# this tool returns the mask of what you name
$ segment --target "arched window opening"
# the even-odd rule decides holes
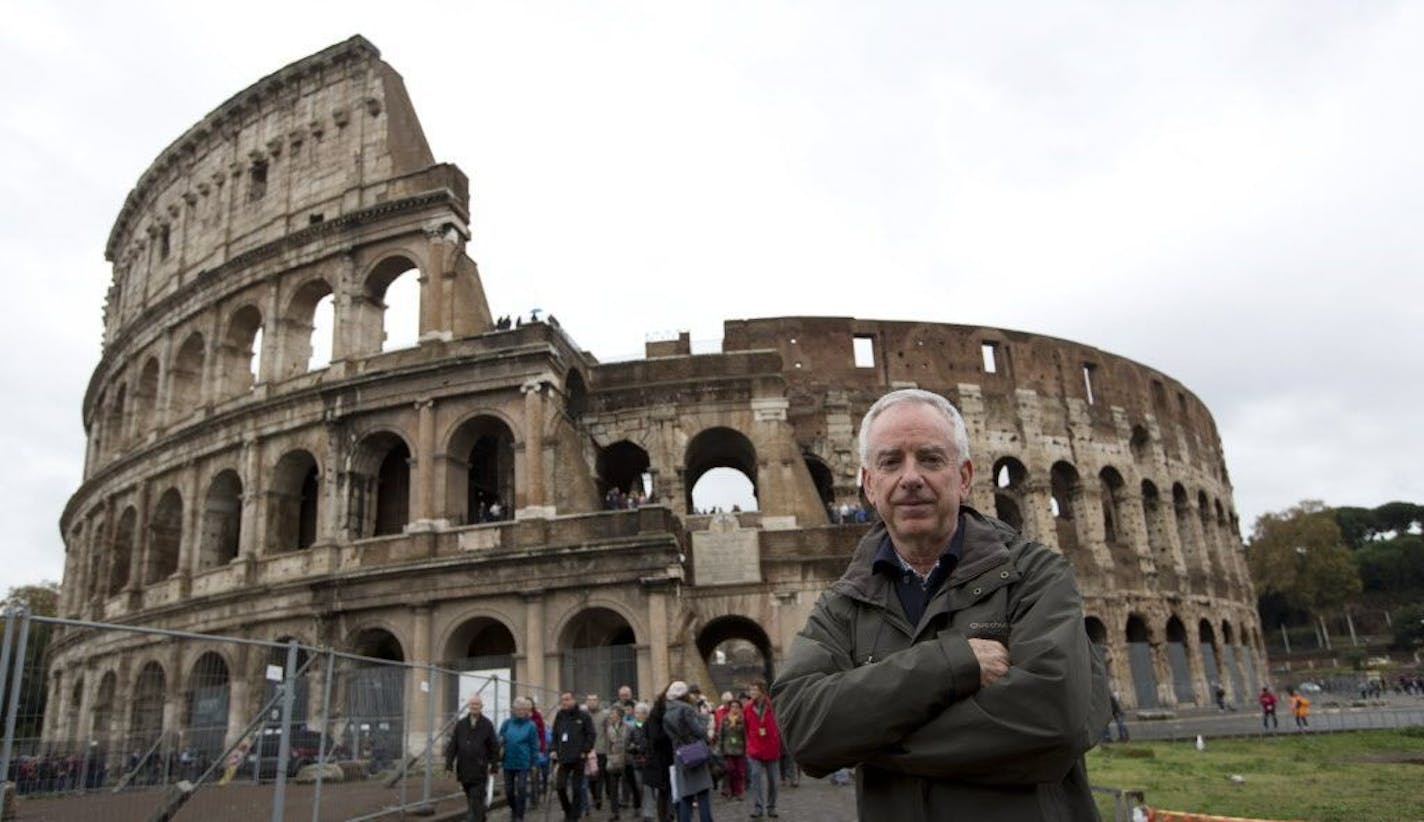
[[[393,258],[384,262],[373,271],[367,281],[368,297],[380,308],[382,333],[380,351],[385,352],[412,347],[418,344],[420,329],[420,310],[421,296],[420,273],[413,263],[403,258]]]
[[[114,454],[120,452],[127,440],[126,424],[127,384],[120,384],[116,390],[113,398],[107,410],[104,427],[105,438]]]
[[[376,495],[376,514],[374,532],[377,536],[401,533],[409,520],[410,468],[410,452],[403,442],[392,447],[382,461],[378,472]]]
[[[193,333],[185,339],[173,361],[170,380],[170,394],[169,413],[177,418],[185,415],[203,405],[202,382],[205,357],[205,343],[201,334]]]
[[[1096,645],[1101,646],[1105,646],[1108,640],[1108,634],[1105,624],[1098,618],[1094,616],[1085,616],[1084,621],[1085,625],[1085,629],[1091,642]]]
[[[110,671],[103,674],[96,696],[93,711],[93,738],[102,745],[107,745],[113,730],[114,709],[115,697],[117,686],[117,678],[114,672]]]
[[[223,339],[221,358],[222,397],[241,396],[254,388],[261,374],[263,318],[256,306],[248,305],[236,310],[229,322],[227,332]]]
[[[754,445],[745,435],[731,428],[716,427],[703,430],[689,442],[685,456],[686,505],[689,511],[736,510],[758,510],[757,487],[757,457]]]
[[[137,513],[134,507],[130,506],[125,508],[120,517],[118,527],[114,534],[107,589],[107,596],[116,596],[128,585],[130,578],[130,566],[137,539]]]
[[[828,521],[834,521],[831,511],[834,501],[834,475],[829,466],[818,456],[809,452],[803,452],[803,459],[823,507],[827,511]]]
[[[1159,706],[1157,691],[1157,684],[1148,630],[1145,621],[1139,616],[1133,615],[1128,618],[1126,633],[1129,661],[1138,708],[1155,708]]]
[[[1082,493],[1081,484],[1077,470],[1069,463],[1060,461],[1053,464],[1050,475],[1051,485],[1051,507],[1055,520],[1055,527],[1060,550],[1066,553],[1076,550],[1080,544],[1076,529],[1077,509]]]
[[[182,537],[182,499],[177,489],[170,488],[160,498],[154,510],[150,524],[150,540],[148,572],[145,576],[145,584],[157,583],[173,575],[178,569]]]
[[[497,697],[500,703],[508,706],[510,682],[514,675],[514,662],[517,648],[512,631],[503,623],[491,617],[475,617],[464,622],[452,633],[446,643],[444,668],[467,673],[449,675],[445,699],[447,710],[458,711],[471,694],[479,693],[484,696],[487,711],[493,710],[492,697]],[[503,681],[497,685],[491,682],[491,676]]]
[[[303,550],[316,542],[319,502],[319,469],[315,459],[308,451],[300,450],[287,453],[278,461],[273,473],[269,509],[269,545],[271,550],[278,551]]]
[[[155,416],[159,390],[159,363],[157,358],[151,357],[144,362],[134,393],[134,404],[136,427],[144,430],[136,432],[142,434],[157,427]]]
[[[404,439],[388,430],[369,435],[357,445],[352,484],[353,497],[351,514],[359,536],[365,537],[401,534],[408,522],[410,506],[410,469],[411,453]]]
[[[185,695],[187,731],[185,746],[203,761],[210,761],[224,752],[228,721],[230,681],[229,667],[222,656],[214,652],[206,652],[195,661],[189,677],[189,686]]]
[[[345,686],[341,691],[346,703],[347,722],[343,743],[360,758],[386,765],[398,761],[404,750],[404,690],[407,670],[402,666],[385,665],[375,661],[352,660],[343,662]],[[401,643],[385,629],[373,628],[362,631],[352,639],[351,648],[352,653],[375,660],[401,661],[405,659]]]
[[[1196,580],[1194,587],[1201,587],[1201,572],[1205,565],[1201,547],[1190,522],[1190,505],[1186,491],[1181,483],[1173,483],[1173,511],[1178,534],[1178,540],[1185,554],[1191,558],[1190,569]]]
[[[1130,442],[1130,448],[1135,462],[1140,464],[1149,461],[1151,457],[1151,440],[1149,432],[1144,426],[1139,424],[1132,427]]]
[[[1209,690],[1213,691],[1222,680],[1218,663],[1218,656],[1214,629],[1208,620],[1202,619],[1199,623],[1199,640],[1203,661],[1204,672],[1207,678]]]
[[[1160,494],[1155,484],[1148,480],[1143,480],[1141,484],[1141,495],[1144,521],[1146,525],[1150,549],[1153,555],[1160,558],[1165,557],[1170,547],[1165,514]]]
[[[514,434],[499,417],[481,415],[467,421],[457,429],[447,449],[447,453],[459,459],[450,459],[449,487],[451,499],[464,500],[463,521],[470,524],[512,519],[515,506]]]
[[[645,449],[627,440],[621,440],[599,449],[596,463],[600,489],[606,510],[635,507],[651,493],[650,457]]]
[[[327,367],[331,360],[335,329],[334,308],[334,297],[331,286],[324,280],[316,279],[303,284],[292,297],[285,314],[284,353],[286,376],[290,377]]]
[[[994,497],[995,507],[995,516],[1001,521],[1007,524],[1016,530],[1022,531],[1024,523],[1022,512],[1017,501],[1012,497],[1002,493],[996,493]]]
[[[235,470],[226,470],[219,473],[210,484],[203,509],[202,528],[199,555],[199,569],[206,569],[224,566],[237,557],[239,550],[243,485]]]
[[[143,666],[136,680],[132,698],[131,729],[131,741],[130,750],[143,751],[156,740],[163,731],[163,712],[166,687],[166,678],[164,670],[157,662],[151,661]]]
[[[637,685],[638,677],[634,631],[621,615],[607,608],[593,607],[580,612],[564,628],[559,646],[563,652],[560,670],[561,689],[583,694],[594,693],[606,696],[615,693],[620,685]]]
[[[1110,546],[1118,543],[1122,536],[1120,513],[1124,487],[1124,480],[1115,468],[1105,466],[1099,474],[1101,487],[1100,491],[1104,529],[1104,539]]]
[[[751,618],[740,616],[724,616],[711,621],[699,631],[696,640],[697,649],[706,664],[713,683],[709,695],[730,691],[735,694],[744,691],[755,680],[771,681],[774,674],[770,641],[762,627]]]
[[[565,383],[566,412],[569,417],[576,425],[588,410],[588,390],[584,379],[578,370],[571,370],[566,378]]]
[[[1185,627],[1179,618],[1173,615],[1166,624],[1167,654],[1172,673],[1174,694],[1178,703],[1186,703],[1195,702],[1196,698],[1193,686],[1188,659],[1187,639]]]

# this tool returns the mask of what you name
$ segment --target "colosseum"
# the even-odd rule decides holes
[[[463,670],[504,670],[531,686],[605,692],[626,681],[646,695],[676,674],[720,687],[749,671],[771,674],[821,591],[840,574],[865,525],[839,511],[859,504],[856,426],[873,399],[890,388],[915,385],[944,393],[964,411],[978,473],[971,502],[1069,556],[1085,596],[1087,632],[1107,653],[1114,685],[1130,708],[1204,704],[1217,681],[1236,702],[1250,697],[1264,669],[1264,650],[1219,437],[1209,409],[1166,373],[1081,343],[1000,328],[825,316],[726,320],[719,353],[693,353],[687,335],[648,342],[643,359],[601,363],[552,318],[496,322],[475,262],[463,252],[470,235],[468,178],[454,165],[435,162],[400,75],[358,36],[285,67],[227,100],[162,151],[128,195],[105,247],[114,274],[104,313],[103,351],[82,404],[88,446],[84,475],[60,522],[66,553],[61,616],[300,643]],[[48,698],[46,737],[105,741],[186,728],[197,690],[220,688],[232,728],[256,710],[266,655],[259,649],[197,642],[171,648],[150,637],[68,628],[50,646]],[[755,509],[706,515],[692,506],[692,488],[715,468],[740,471],[755,492]],[[404,348],[389,345],[385,296],[398,281],[419,292],[418,337]],[[458,696],[446,682],[427,693],[404,671],[391,685],[422,738],[426,699],[453,710]],[[313,339],[319,310],[331,312],[330,340]]]

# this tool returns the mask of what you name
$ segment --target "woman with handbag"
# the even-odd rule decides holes
[[[707,742],[706,718],[698,713],[692,702],[687,684],[681,681],[674,681],[666,692],[667,706],[663,724],[674,750],[675,789],[679,822],[691,822],[693,803],[698,805],[700,822],[712,822],[711,804],[712,782],[710,767],[711,752]]]

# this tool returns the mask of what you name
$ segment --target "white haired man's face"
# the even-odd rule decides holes
[[[482,697],[475,695],[470,697],[467,703],[468,712],[472,715],[477,716],[481,714],[483,706]]]
[[[867,497],[885,523],[891,539],[901,551],[923,552],[932,549],[936,555],[946,547],[955,530],[960,505],[967,496],[973,472],[971,462],[960,462],[954,442],[952,425],[939,410],[925,403],[908,401],[892,405],[875,418],[868,433],[868,464],[862,467],[862,483]]]

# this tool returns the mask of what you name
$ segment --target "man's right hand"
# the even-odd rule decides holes
[[[981,675],[981,687],[988,687],[1009,671],[1009,656],[1007,648],[1001,643],[995,640],[972,638],[968,638],[968,642],[979,664]]]

